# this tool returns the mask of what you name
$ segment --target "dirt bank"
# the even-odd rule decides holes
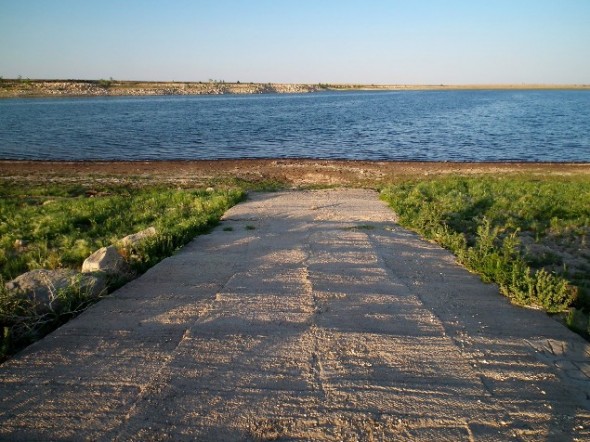
[[[569,163],[450,163],[428,162],[386,162],[326,160],[280,160],[265,159],[257,160],[177,161],[105,162],[51,162],[29,161],[0,161],[0,180],[35,183],[56,182],[75,182],[83,184],[97,181],[106,182],[158,183],[182,185],[209,185],[228,178],[257,182],[268,180],[277,180],[295,186],[334,186],[377,187],[405,179],[430,177],[453,174],[524,174],[544,176],[590,175],[590,163],[579,164]]]

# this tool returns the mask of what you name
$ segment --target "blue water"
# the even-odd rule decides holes
[[[571,161],[590,162],[590,91],[405,91],[401,92],[343,92],[289,95],[204,96],[24,99],[0,99],[0,159],[71,160],[145,160],[244,158],[310,158],[384,160],[466,161]]]

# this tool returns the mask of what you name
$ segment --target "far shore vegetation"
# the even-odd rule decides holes
[[[584,174],[555,175],[506,174],[497,176],[469,175],[402,177],[366,186],[376,188],[397,214],[401,224],[452,251],[461,263],[487,281],[498,284],[501,292],[517,304],[542,309],[551,314],[559,314],[570,327],[586,337],[590,331],[590,249],[588,243],[590,228],[590,179]],[[0,188],[0,326],[0,360],[63,323],[87,306],[90,301],[78,292],[64,293],[73,302],[63,303],[65,308],[40,318],[24,303],[9,295],[4,288],[4,283],[24,272],[35,269],[79,268],[85,258],[98,248],[116,243],[122,237],[151,226],[157,229],[159,235],[129,257],[134,270],[138,275],[216,224],[226,210],[243,199],[249,190],[269,191],[292,188],[294,184],[286,179],[239,180],[227,177],[212,178],[207,184],[195,186],[166,183],[127,182],[116,179],[78,183],[70,181],[44,183],[31,178],[31,182],[5,179]],[[363,225],[356,229],[371,229]],[[308,183],[307,188],[319,187]]]
[[[590,84],[413,84],[353,84],[320,82],[312,84],[256,83],[235,79],[230,80],[214,79],[187,81],[149,81],[106,79],[32,79],[21,76],[15,78],[0,78],[0,98],[25,97],[93,96],[166,95],[235,94],[283,93],[296,93],[334,91],[393,91],[416,90],[542,90],[561,89],[590,90]]]

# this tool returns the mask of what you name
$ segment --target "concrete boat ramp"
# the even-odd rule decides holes
[[[213,233],[198,237],[186,247],[0,367],[0,440],[194,441],[265,440],[304,441],[419,441],[590,440],[590,345],[542,312],[512,306],[497,290],[457,265],[450,253],[397,226],[393,212],[373,192],[362,190],[327,190],[319,191],[252,194],[248,201],[231,209]]]

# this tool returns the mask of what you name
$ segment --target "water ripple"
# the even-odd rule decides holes
[[[142,160],[240,158],[322,158],[337,159],[459,161],[590,161],[590,91],[478,91],[408,92],[366,92],[249,96],[99,98],[77,99],[9,99],[0,101],[0,159],[101,160]]]

